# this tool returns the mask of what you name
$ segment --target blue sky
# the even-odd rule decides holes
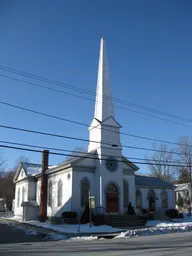
[[[96,88],[97,72],[100,39],[104,34],[107,44],[107,53],[109,61],[109,68],[112,91],[116,98],[186,117],[191,118],[192,100],[191,102],[192,89],[191,85],[192,79],[192,1],[132,1],[124,0],[116,1],[102,0],[92,1],[88,0],[38,1],[10,1],[0,1],[0,65],[6,66],[62,82],[95,92]],[[92,120],[94,111],[94,102],[90,100],[85,100],[63,93],[53,92],[4,78],[0,76],[0,100],[25,107],[89,124]],[[191,128],[159,120],[129,111],[135,108],[122,105],[130,110],[115,109],[116,120],[122,125],[122,132],[177,142],[180,136],[186,135],[191,136]],[[87,128],[20,111],[0,104],[0,124],[38,130],[72,136],[77,136],[88,139],[88,132]],[[86,147],[87,143],[16,132],[0,128],[0,140],[5,140],[68,149],[72,150],[76,147]],[[5,149],[1,149],[10,169],[19,156],[26,156],[33,162],[41,162],[41,155],[37,154]],[[121,136],[122,144],[151,148],[153,142],[125,136]],[[126,148],[123,152],[125,156],[144,158],[151,153],[140,150],[134,150]],[[50,164],[60,162],[63,158],[55,156],[50,156]],[[7,75],[18,78],[16,75],[0,70],[0,75]],[[148,169],[144,166],[140,166],[142,172]],[[67,89],[62,89],[66,92],[74,92]],[[45,83],[42,83],[47,86],[52,86]],[[54,84],[52,88],[58,88]]]

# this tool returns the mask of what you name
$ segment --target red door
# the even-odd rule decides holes
[[[119,198],[118,194],[114,193],[107,193],[106,196],[106,208],[109,213],[118,213],[119,211]]]

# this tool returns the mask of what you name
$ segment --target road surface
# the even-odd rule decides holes
[[[73,256],[93,256],[97,255],[99,256],[103,255],[108,256],[132,256],[130,255],[136,256],[140,255],[145,256],[164,256],[168,255],[173,256],[173,255],[190,256],[192,255],[192,233],[185,233],[181,233],[162,235],[144,237],[134,238],[115,239],[105,240],[80,241],[74,240],[50,241],[37,242],[19,243],[14,243],[0,244],[0,256],[9,255],[13,256],[17,255],[53,256],[64,256],[68,255]]]

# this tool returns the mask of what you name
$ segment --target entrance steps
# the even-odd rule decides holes
[[[121,214],[117,214],[115,215],[111,215],[111,226],[114,227],[119,228],[134,227],[143,226],[145,225],[145,221],[140,219],[138,216],[134,215]]]

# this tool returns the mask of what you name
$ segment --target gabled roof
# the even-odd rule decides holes
[[[135,175],[135,183],[136,187],[152,187],[156,188],[154,187],[167,188],[174,188],[174,185],[168,182],[167,182],[155,177],[145,176]]]
[[[115,126],[116,128],[116,126],[120,128],[122,127],[115,119],[113,116],[109,116],[109,117],[103,120],[102,122],[105,126],[105,123],[107,125],[111,125],[106,123],[108,122],[109,120],[110,122],[110,119],[114,122]],[[114,126],[113,124],[112,126]]]
[[[122,159],[123,162],[133,169],[135,170],[133,171],[138,171],[139,169],[139,167],[138,167],[133,163],[127,159],[127,158],[123,156]]]
[[[46,171],[46,175],[47,174],[53,170],[54,172],[54,168],[56,170],[59,168],[63,168],[67,167],[68,168],[73,165],[74,165],[83,160],[92,158],[92,159],[96,158],[95,159],[97,158],[93,156],[96,154],[97,150],[92,150],[94,151],[87,152],[83,152],[75,153],[75,156],[73,156],[70,158],[64,161],[58,165],[52,168],[50,168]]]
[[[28,177],[29,176],[34,176],[42,171],[42,165],[40,164],[28,163],[24,162],[23,161],[22,166]]]
[[[17,168],[15,176],[13,180],[15,182],[16,182],[19,176],[21,170],[23,169],[28,179],[30,177],[35,177],[36,175],[41,173],[42,169],[42,165],[41,164],[31,163],[24,162],[20,162]],[[49,166],[49,168],[51,168],[54,166]]]

